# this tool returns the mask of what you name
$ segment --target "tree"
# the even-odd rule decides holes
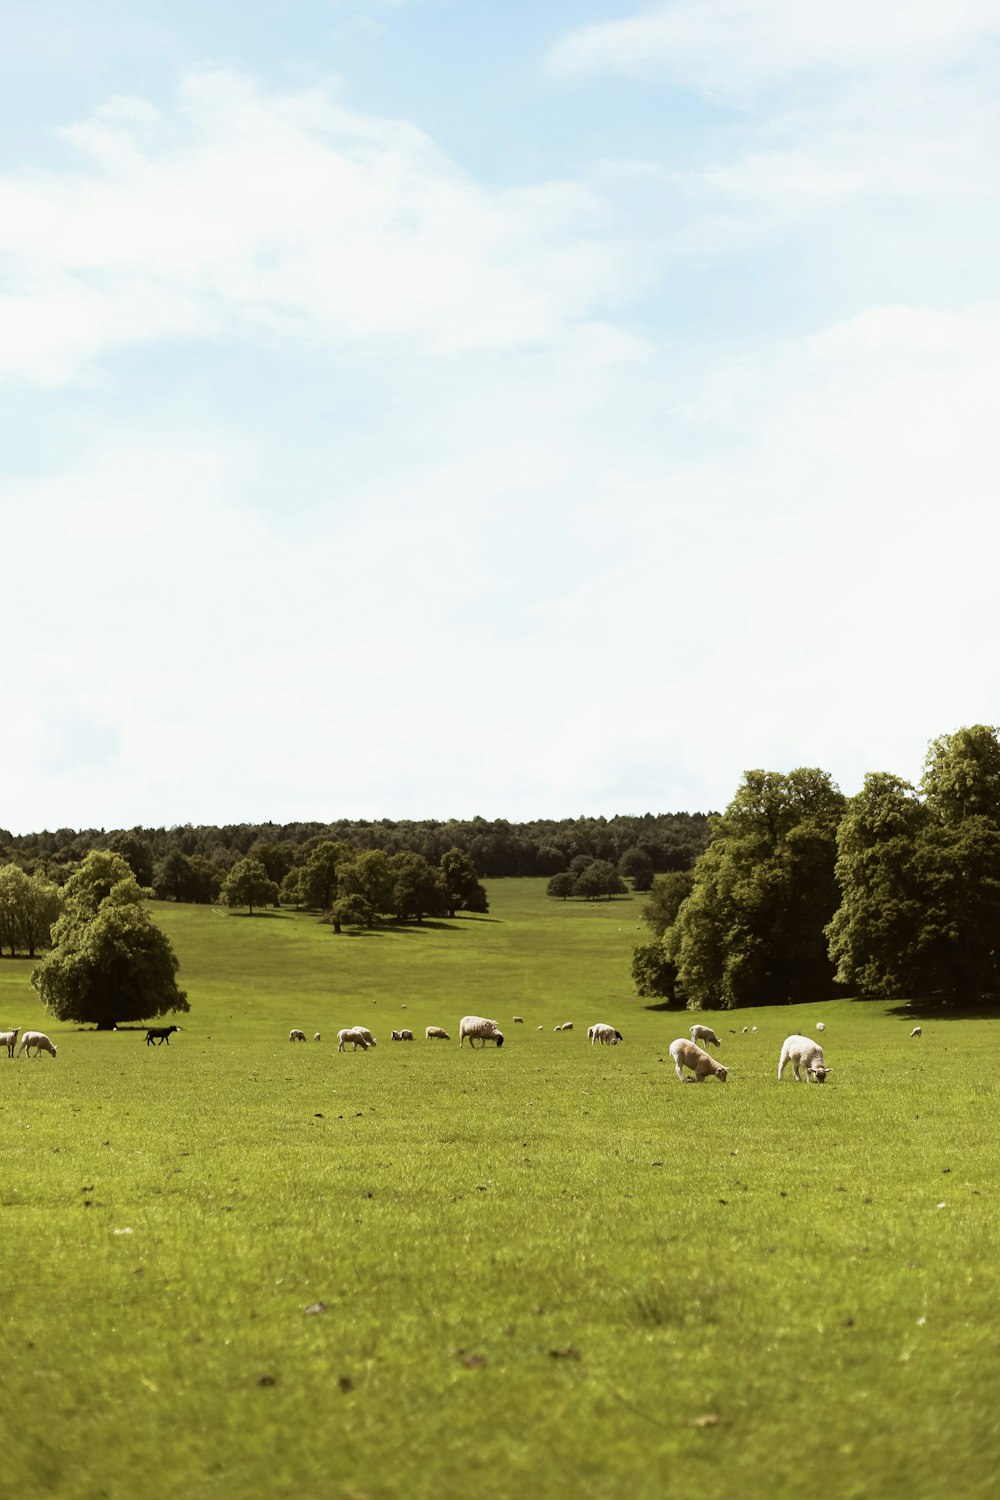
[[[228,907],[247,906],[252,917],[254,906],[277,905],[279,898],[279,890],[277,885],[269,879],[265,867],[260,862],[249,857],[244,857],[236,862],[222,884],[219,897]]]
[[[40,876],[29,876],[12,862],[0,868],[0,949],[8,946],[13,957],[19,949],[34,957],[39,948],[48,946],[51,938],[51,929],[61,910],[61,897],[57,888]]]
[[[649,898],[641,913],[643,921],[648,925],[657,938],[662,938],[664,934],[676,921],[680,908],[691,892],[693,885],[693,871],[671,871],[655,879],[650,890]]]
[[[956,824],[969,817],[983,816],[1000,827],[1000,730],[992,726],[974,725],[940,737],[931,743],[925,762],[921,788],[929,806],[947,823]]]
[[[925,898],[917,846],[930,821],[928,811],[910,784],[888,773],[868,773],[860,792],[849,801],[838,831],[838,854],[834,873],[841,893],[840,903],[827,928],[830,956],[835,965],[838,982],[868,996],[890,997],[922,989],[918,950]]]
[[[300,878],[300,888],[304,902],[309,907],[325,911],[331,907],[338,891],[337,866],[350,857],[353,851],[340,842],[325,840],[318,843],[310,853],[302,868]]]
[[[835,879],[836,829],[846,800],[827,774],[818,769],[801,768],[788,774],[749,771],[725,813],[714,820],[712,841],[695,866],[692,890],[664,935],[665,956],[677,966],[678,980],[693,1007],[727,1008],[746,1005],[788,1003],[795,999],[829,997],[834,991],[834,970],[823,933],[839,902]]]
[[[609,861],[593,860],[583,870],[576,879],[573,888],[573,894],[591,900],[614,895],[627,893],[627,888],[614,866]]]
[[[645,849],[634,846],[625,851],[618,862],[618,872],[622,877],[632,879],[633,890],[645,892],[649,890],[653,884],[654,869],[652,860]]]
[[[32,981],[47,1009],[58,1019],[95,1024],[101,1029],[111,1029],[117,1022],[149,1019],[169,1011],[188,1011],[187,997],[176,985],[177,961],[168,939],[150,918],[143,903],[143,893],[129,870],[121,876],[121,856],[95,853],[88,856],[66,886],[64,911],[52,928],[53,947],[32,974]]]
[[[392,857],[391,862],[394,877],[393,892],[393,908],[398,922],[414,918],[420,923],[425,915],[442,916],[448,912],[448,893],[443,876],[420,854],[404,853]]]
[[[676,966],[666,957],[662,942],[636,946],[633,950],[631,972],[636,994],[641,998],[666,1000],[670,1009],[685,1009],[686,1001],[682,991],[678,988]]]
[[[573,895],[577,877],[568,869],[554,875],[548,882],[546,892],[549,897],[558,898],[564,900]]]
[[[452,848],[441,857],[441,870],[447,887],[449,915],[454,916],[456,910],[460,909],[476,913],[486,913],[489,909],[486,890],[477,878],[475,869],[469,856],[459,848]]]
[[[135,831],[129,832],[119,831],[112,836],[109,842],[110,850],[121,855],[127,862],[138,884],[145,889],[153,884],[153,860],[149,844]]]
[[[338,890],[345,897],[359,897],[365,902],[372,913],[389,913],[394,911],[393,894],[395,878],[389,856],[382,849],[357,853],[351,858],[338,864],[336,872]]]
[[[340,933],[344,926],[372,928],[374,913],[369,903],[361,896],[354,893],[340,897],[333,905],[329,914],[336,933]]]

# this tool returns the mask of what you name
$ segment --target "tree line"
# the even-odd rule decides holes
[[[855,995],[877,998],[929,998],[947,1007],[1000,1003],[1000,729],[977,724],[937,738],[929,747],[919,788],[888,772],[868,773],[858,794],[847,799],[826,772],[810,767],[783,773],[748,770],[725,812],[710,819],[710,844],[690,868],[655,879],[644,915],[655,939],[633,951],[633,977],[639,994],[681,1008],[734,1008]]]
[[[419,854],[435,867],[454,848],[467,854],[481,879],[515,876],[551,876],[569,870],[574,858],[585,856],[619,865],[626,853],[648,865],[649,875],[688,868],[708,844],[708,814],[680,812],[511,822],[477,817],[467,820],[339,820],[331,822],[253,823],[103,830],[62,828],[19,835],[0,829],[0,864],[13,863],[30,874],[40,874],[61,885],[91,850],[111,850],[127,857],[139,882],[163,898],[209,903],[217,898],[222,882],[239,859],[249,856],[259,860],[279,885],[291,870],[301,865],[318,843],[331,842],[362,852]]]

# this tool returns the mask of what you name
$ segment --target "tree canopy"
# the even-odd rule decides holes
[[[93,1024],[105,1030],[120,1022],[144,1020],[172,1011],[188,1011],[187,997],[176,985],[178,963],[167,937],[154,923],[145,908],[142,891],[124,860],[116,854],[91,854],[64,890],[64,910],[52,929],[53,947],[33,972],[32,982],[47,1009],[58,1019]]]

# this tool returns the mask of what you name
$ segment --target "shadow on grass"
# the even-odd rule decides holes
[[[260,919],[293,920],[289,913],[274,911],[231,911],[226,914],[231,917],[244,919],[251,918],[255,920]]]
[[[903,1019],[950,1021],[958,1020],[995,1018],[1000,1015],[1000,998],[986,997],[976,1001],[946,1005],[937,997],[926,997],[898,1003],[888,1008],[887,1014]],[[872,1003],[860,999],[857,1003]]]
[[[672,1012],[679,1015],[686,1014],[686,1007],[669,1001],[661,1001],[661,1002],[649,1004],[642,1007],[649,1012]]]

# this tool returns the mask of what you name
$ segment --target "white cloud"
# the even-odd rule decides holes
[[[607,71],[666,76],[700,89],[728,94],[766,87],[794,73],[843,71],[865,74],[878,70],[941,69],[969,59],[977,47],[1000,38],[1000,17],[995,0],[879,0],[840,0],[836,5],[808,4],[798,0],[677,0],[671,4],[655,6],[625,19],[583,26],[565,35],[553,50],[549,61],[556,72],[567,76]]]
[[[80,375],[107,350],[153,340],[245,336],[296,340],[353,352],[411,351],[450,358],[479,349],[509,349],[550,343],[632,293],[638,271],[617,243],[605,203],[579,184],[555,182],[523,189],[487,189],[468,178],[409,123],[351,113],[319,90],[284,96],[264,95],[243,78],[219,71],[187,74],[169,113],[138,99],[114,99],[65,137],[87,163],[79,170],[0,176],[0,247],[8,290],[0,306],[0,373],[54,384]]]

